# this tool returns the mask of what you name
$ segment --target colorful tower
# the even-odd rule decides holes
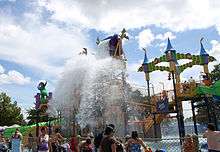
[[[209,55],[205,50],[202,43],[203,38],[201,38],[200,42],[201,46],[200,51],[200,65],[202,65],[204,69],[204,72],[207,76],[209,72],[208,67],[209,59]]]
[[[145,50],[145,54],[144,59],[142,66],[143,64],[143,70],[145,74],[145,80],[148,81],[149,80],[149,76],[148,65],[148,60],[147,55]]]
[[[174,72],[175,76],[177,91],[178,96],[180,93],[180,74],[178,70],[178,66],[177,68],[178,63],[176,57],[176,50],[172,47],[169,37],[168,40],[167,47],[165,51],[167,62],[171,63],[170,64],[170,72]]]
[[[169,37],[168,40],[167,47],[165,51],[167,61],[170,63],[170,70],[175,72],[176,74],[176,66],[177,62],[176,57],[176,50],[172,47]]]
[[[36,120],[36,135],[38,138],[39,132],[39,127],[40,117],[47,117],[48,120],[48,115],[46,111],[47,111],[48,107],[48,103],[52,98],[52,92],[50,92],[48,93],[46,89],[47,82],[40,82],[37,87],[40,92],[35,95],[35,101],[36,101],[35,105],[36,113],[37,113]],[[48,128],[50,129],[50,127]],[[49,131],[50,134],[50,130]]]
[[[180,101],[179,103],[178,98],[178,96],[181,94],[180,89],[181,91],[180,74],[178,68],[178,62],[176,56],[176,51],[172,46],[170,42],[170,41],[169,37],[168,40],[167,47],[165,51],[167,61],[170,63],[170,71],[172,75],[173,79],[174,94],[175,98],[175,102],[177,114],[177,117],[179,129],[179,133],[180,137],[184,137],[185,135],[184,120],[183,113],[182,102]]]

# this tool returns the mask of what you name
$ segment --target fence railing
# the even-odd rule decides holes
[[[180,144],[180,138],[165,138],[161,139],[155,138],[145,138],[143,139],[146,145],[151,148],[153,152],[157,150],[163,149],[164,150],[167,152],[208,152],[207,141],[206,139],[201,137],[195,136],[191,137],[185,137],[185,138],[181,140],[182,141],[182,145]]]

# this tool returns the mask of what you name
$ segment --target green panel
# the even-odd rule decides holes
[[[202,95],[208,94],[216,96],[220,96],[220,80],[218,81],[213,85],[209,87],[207,86],[200,86],[196,88],[196,93],[200,95],[204,94]]]
[[[167,55],[162,55],[164,56],[160,57],[160,62],[166,62],[167,61],[166,56]]]
[[[179,71],[182,72],[186,69],[186,68],[191,67],[194,65],[201,65],[201,56],[199,55],[191,55],[192,59],[192,62],[190,63],[188,63],[184,65],[179,66]],[[169,67],[165,67],[159,66],[161,67],[155,66],[154,61],[153,61],[149,63],[148,64],[148,68],[149,72],[152,72],[157,70],[161,70],[164,71],[162,70],[170,71]],[[176,56],[177,60],[182,59],[187,59],[187,54],[176,53]],[[158,58],[159,59],[159,63],[162,62],[167,62],[166,55],[164,55]],[[209,56],[209,62],[215,61],[215,58],[211,56]],[[141,67],[143,66],[139,67],[138,72],[142,72],[143,71],[143,67]]]
[[[15,132],[16,128],[19,128],[20,131],[23,136],[27,135],[30,131],[32,128],[36,126],[36,124],[32,125],[24,126],[13,128],[8,128],[4,131],[4,135],[6,138],[10,138],[13,134]],[[47,126],[47,122],[42,122],[38,124],[40,125],[38,126]]]
[[[181,59],[181,57],[180,53],[177,53],[176,56],[177,61],[179,59]]]

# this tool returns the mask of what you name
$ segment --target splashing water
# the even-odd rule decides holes
[[[125,100],[123,84],[122,79],[122,74],[124,71],[124,63],[109,56],[107,43],[101,43],[97,51],[95,56],[91,55],[81,55],[77,56],[74,60],[70,60],[66,65],[64,72],[55,90],[53,102],[51,102],[49,106],[49,110],[50,114],[56,115],[57,110],[61,111],[65,122],[66,122],[65,126],[68,126],[74,119],[73,115],[76,114],[77,121],[83,129],[88,123],[91,127],[96,127],[100,123],[113,123],[120,127],[123,126],[122,118],[117,115],[121,115],[121,103]]]

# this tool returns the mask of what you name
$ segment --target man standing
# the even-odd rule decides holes
[[[114,133],[114,129],[112,127],[108,126],[107,126],[104,133],[105,136],[103,138],[100,145],[100,152],[116,152],[116,145],[115,141],[113,137]]]
[[[215,131],[215,126],[212,124],[208,124],[207,129],[208,130],[204,133],[203,137],[206,138],[207,138],[208,147],[208,151],[211,152],[220,152],[220,131]]]

